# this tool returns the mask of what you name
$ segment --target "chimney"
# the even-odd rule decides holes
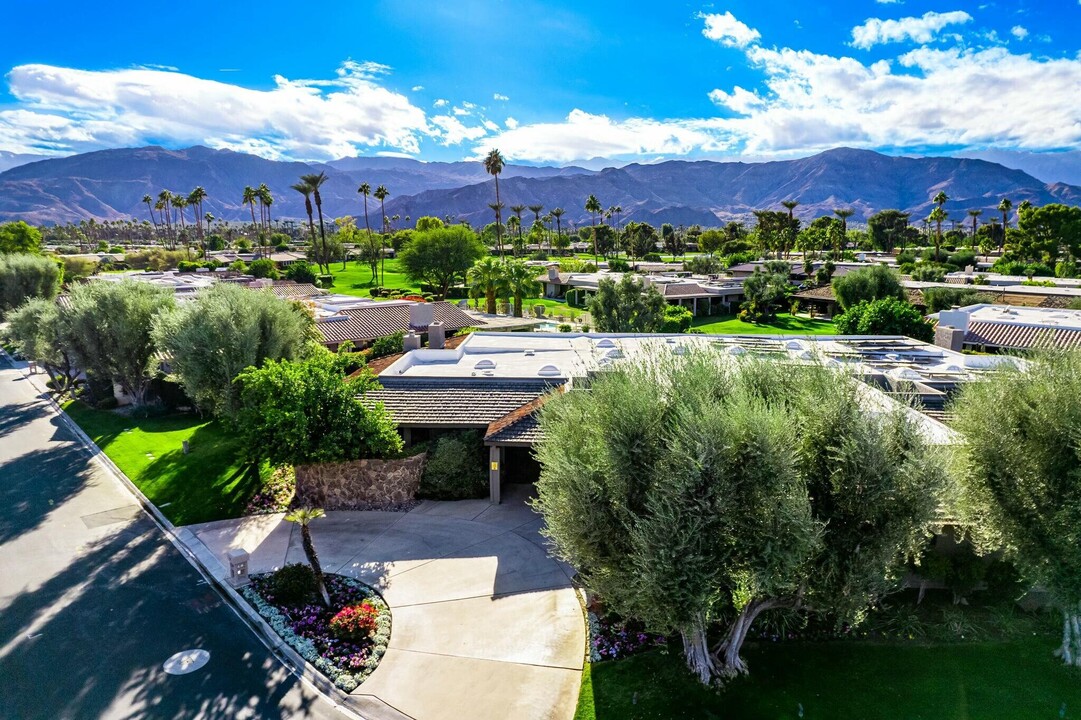
[[[952,351],[958,352],[962,351],[965,337],[965,330],[940,325],[935,329],[934,344]]]
[[[939,311],[938,327],[954,328],[959,330],[963,333],[966,332],[970,321],[970,316],[968,312],[955,307],[948,310]]]
[[[416,350],[420,348],[421,340],[420,336],[411,331],[403,337],[403,352],[407,353],[413,350]]]
[[[547,268],[548,278],[549,282],[554,283],[558,283],[559,277],[559,265],[548,265]]]
[[[443,322],[435,321],[428,326],[428,347],[431,349],[443,349],[445,345],[445,332]]]
[[[433,317],[433,308],[431,304],[427,303],[415,303],[409,306],[409,325],[412,330],[425,329],[432,323]]]

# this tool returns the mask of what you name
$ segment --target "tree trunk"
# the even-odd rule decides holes
[[[310,533],[310,528],[306,525],[301,525],[303,548],[309,563],[315,575],[320,595],[325,606],[330,607],[330,599],[326,588],[323,574]]]
[[[707,640],[704,617],[699,614],[690,625],[680,631],[683,642],[685,660],[689,668],[702,684],[709,685],[717,675],[717,668],[713,657],[709,651]]]
[[[740,651],[752,624],[761,612],[784,605],[785,601],[774,599],[750,601],[742,610],[733,622],[725,639],[717,648],[716,658],[720,666],[719,673],[722,677],[731,678],[748,673],[748,667],[740,656]]]

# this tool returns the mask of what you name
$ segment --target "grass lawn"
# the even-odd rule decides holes
[[[328,290],[336,293],[366,297],[370,297],[369,289],[374,285],[368,264],[349,262],[345,270],[341,269],[341,263],[331,263],[331,272],[335,279],[335,285]],[[419,285],[412,283],[400,269],[399,259],[386,259],[384,287],[409,290],[419,295]]]
[[[241,516],[250,498],[259,488],[259,482],[240,461],[241,441],[219,421],[208,421],[189,414],[176,414],[140,419],[126,417],[114,412],[93,409],[78,400],[64,404],[65,411],[149,499],[177,526]],[[182,451],[183,440],[189,440],[190,452],[186,456]]]
[[[662,718],[730,718],[742,720],[794,718],[841,720],[944,720],[1081,718],[1081,673],[1065,668],[1052,654],[1057,639],[1042,635],[1019,640],[960,644],[910,645],[845,641],[816,643],[748,644],[744,652],[752,673],[719,692],[704,688],[687,672],[676,644],[666,655],[659,650],[622,660],[586,665],[575,720],[630,720]]]
[[[735,335],[764,334],[829,335],[838,333],[833,321],[816,320],[780,312],[772,322],[760,324],[749,323],[741,321],[734,316],[715,316],[695,318],[692,322],[692,327],[699,329],[708,334],[731,334]]]

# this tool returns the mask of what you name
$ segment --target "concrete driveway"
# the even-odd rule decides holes
[[[425,502],[408,513],[368,512],[332,512],[311,525],[315,545],[325,571],[357,577],[379,588],[392,609],[393,627],[388,651],[376,671],[353,694],[371,697],[416,720],[444,718],[499,719],[568,719],[574,716],[586,644],[583,614],[567,568],[547,555],[538,531],[543,521],[525,505],[525,488],[519,488],[503,505],[493,506],[484,501]],[[262,572],[305,560],[297,528],[277,514],[189,526],[180,536],[199,554],[215,556],[225,566],[227,550],[239,546],[251,553],[251,572]]]

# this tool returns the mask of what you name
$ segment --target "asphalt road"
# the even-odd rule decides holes
[[[95,463],[27,381],[0,356],[0,719],[119,718],[344,718],[327,702],[285,670],[170,543],[124,489]],[[211,653],[206,667],[186,675],[166,675],[161,666],[174,652],[199,648]]]

